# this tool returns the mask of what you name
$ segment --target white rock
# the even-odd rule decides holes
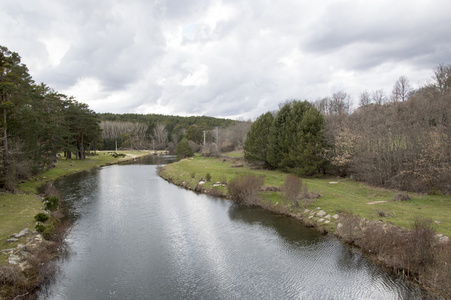
[[[320,210],[320,211],[316,213],[317,218],[318,217],[322,217],[326,216],[327,213],[323,210]]]
[[[15,265],[17,265],[19,263],[20,259],[20,257],[14,254],[11,254],[9,257],[9,263]]]
[[[317,222],[321,223],[325,221],[326,220],[322,218],[318,220],[317,221]]]
[[[438,239],[439,244],[447,244],[450,240],[448,236],[443,236],[439,238],[439,241]]]
[[[29,234],[30,232],[28,228],[26,228],[24,229],[18,233],[13,234],[12,236],[16,238],[20,238]]]
[[[337,214],[336,214],[331,217],[337,220],[339,217],[339,215]]]

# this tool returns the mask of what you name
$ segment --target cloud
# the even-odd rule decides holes
[[[79,101],[88,103],[94,111],[121,113],[159,113],[181,115],[204,115],[237,118],[254,118],[267,111],[276,109],[279,103],[288,99],[315,100],[341,90],[351,93],[356,101],[358,94],[364,90],[384,89],[389,94],[395,81],[402,75],[406,75],[414,86],[419,86],[429,79],[433,68],[440,63],[450,63],[451,51],[451,24],[448,20],[451,3],[445,0],[381,1],[370,2],[361,0],[312,2],[308,0],[279,2],[264,0],[258,2],[244,1],[119,0],[77,1],[23,0],[19,1],[3,1],[0,5],[0,34],[4,46],[19,53],[37,82],[42,81],[61,92],[75,96]]]

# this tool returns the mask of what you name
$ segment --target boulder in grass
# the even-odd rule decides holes
[[[394,201],[407,201],[411,200],[410,196],[408,194],[404,193],[399,193],[391,200]]]

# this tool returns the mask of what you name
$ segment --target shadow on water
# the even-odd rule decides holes
[[[148,155],[150,156],[145,156],[138,158],[137,158],[132,161],[126,163],[126,164],[155,165],[163,165],[171,163],[177,161],[177,157],[174,155]]]
[[[323,235],[311,228],[305,226],[296,220],[282,215],[278,215],[257,207],[249,207],[233,204],[228,211],[229,216],[231,220],[242,222],[251,225],[259,225],[267,228],[275,232],[287,242],[291,244],[296,244],[301,240],[305,242],[313,243],[317,242],[321,239],[323,239]]]
[[[358,251],[341,244],[335,237],[322,234],[294,219],[266,211],[260,208],[240,206],[227,200],[210,196],[194,197],[192,193],[173,188],[155,174],[155,167],[125,167],[112,166],[72,175],[60,181],[67,210],[76,224],[70,239],[76,254],[62,262],[62,269],[54,286],[48,288],[53,296],[43,293],[41,299],[77,296],[86,299],[145,299],[151,296],[164,295],[177,298],[221,298],[236,299],[245,298],[283,298],[354,299],[422,299],[417,289],[406,287],[405,283],[374,264]],[[126,164],[162,165],[175,161],[173,156],[149,156]],[[191,291],[190,297],[180,291]],[[116,217],[119,222],[110,222]]]

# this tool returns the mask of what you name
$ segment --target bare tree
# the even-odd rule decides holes
[[[405,76],[401,76],[396,82],[393,88],[392,95],[392,101],[395,102],[402,102],[406,101],[409,95],[412,91],[412,89],[407,78]]]
[[[329,108],[330,98],[328,97],[324,97],[326,98],[317,99],[314,103],[315,107],[324,115],[327,115],[329,112]]]
[[[154,142],[158,145],[159,148],[164,147],[165,147],[166,143],[167,143],[168,135],[166,128],[166,126],[162,123],[158,123],[154,126],[153,131],[153,138]]]
[[[360,94],[359,97],[359,106],[365,106],[371,104],[371,97],[368,91],[365,90],[365,91]]]
[[[443,95],[451,89],[451,64],[446,65],[444,64],[440,64],[435,68],[434,69],[434,74],[433,78],[435,82],[431,85],[434,87]]]
[[[226,128],[221,129],[219,133],[220,135],[221,147],[222,151],[242,150],[246,137],[247,133],[253,123],[249,120],[247,121],[238,121],[233,125]]]
[[[123,145],[127,145],[134,149],[141,148],[146,139],[147,125],[142,123],[132,122],[110,121],[103,121],[100,123],[100,127],[102,130],[102,139],[113,139],[122,140]]]
[[[329,112],[329,114],[333,115],[334,114],[338,115],[349,114],[351,109],[351,100],[350,95],[345,92],[341,91],[338,91],[332,95],[332,97],[329,102],[328,108]]]
[[[371,94],[371,98],[372,102],[378,105],[380,105],[384,104],[387,100],[387,98],[383,89],[377,89],[379,90],[374,90]]]

